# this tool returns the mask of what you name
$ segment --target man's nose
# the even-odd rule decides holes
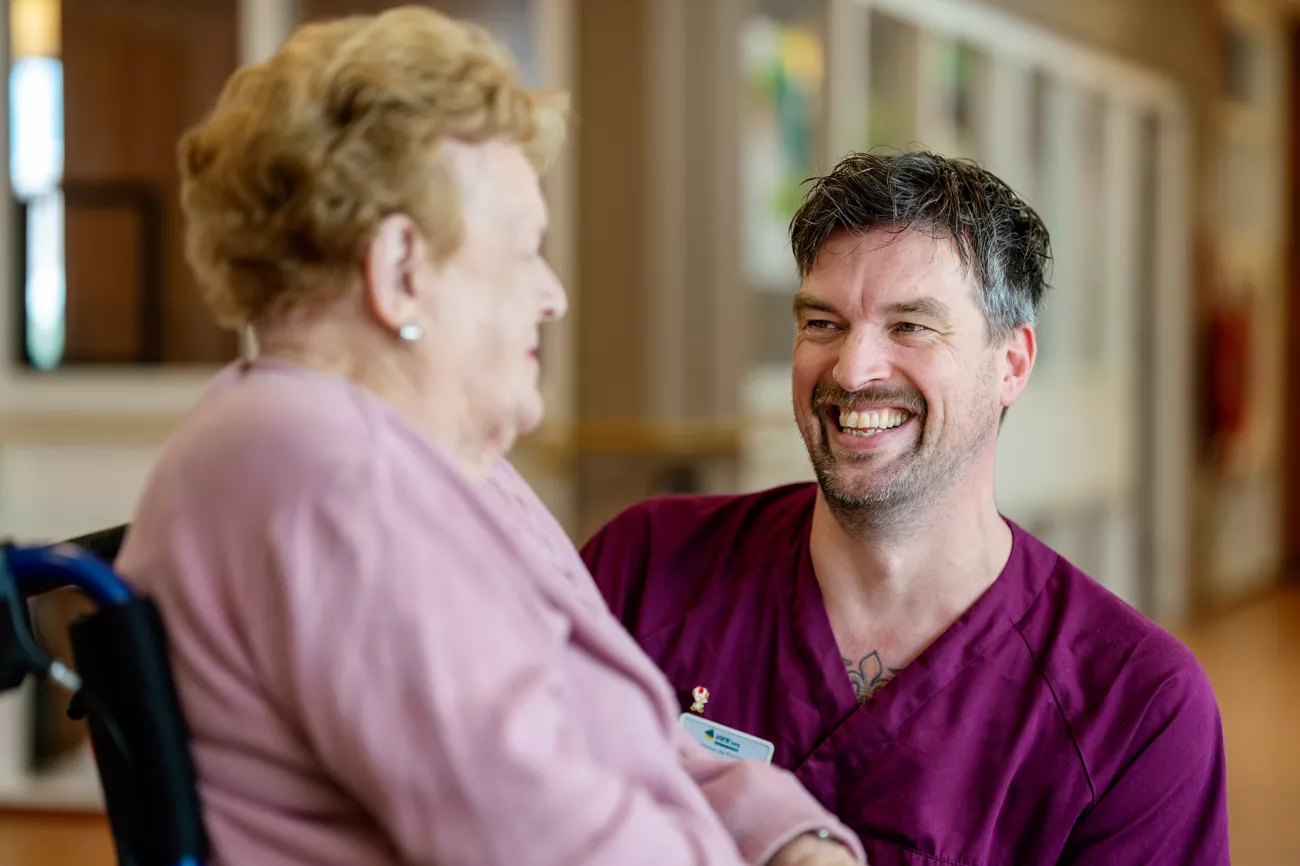
[[[842,345],[833,374],[835,382],[846,391],[857,391],[869,386],[889,379],[892,366],[889,346],[867,334],[857,335],[851,334]]]

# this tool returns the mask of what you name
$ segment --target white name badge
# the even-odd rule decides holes
[[[733,728],[716,723],[692,712],[684,712],[680,718],[681,723],[691,737],[708,751],[723,757],[741,760],[755,760],[770,763],[774,753],[774,745],[770,742],[753,736]]]

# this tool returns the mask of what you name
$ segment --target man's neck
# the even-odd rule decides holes
[[[997,511],[990,479],[982,495],[973,498],[970,486],[956,484],[951,497],[935,502],[901,526],[845,529],[820,491],[815,505],[810,545],[813,564],[834,632],[856,687],[858,677],[871,678],[870,672],[854,674],[854,666],[879,667],[887,680],[890,669],[900,669],[913,660],[994,583],[1009,558],[1012,541],[1010,528]]]

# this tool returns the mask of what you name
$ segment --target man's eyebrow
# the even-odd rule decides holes
[[[920,315],[947,321],[951,316],[951,310],[946,304],[934,298],[924,297],[908,301],[895,303],[887,307],[887,312],[892,315]]]
[[[800,290],[795,295],[793,301],[793,312],[797,316],[805,312],[821,312],[833,314],[839,313],[835,307],[828,302]]]

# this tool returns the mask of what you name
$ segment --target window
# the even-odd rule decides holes
[[[1106,243],[1106,220],[1107,196],[1113,186],[1108,176],[1113,160],[1107,152],[1109,103],[1104,93],[1084,92],[1080,106],[1082,134],[1078,165],[1078,235],[1076,240],[1079,250],[1079,288],[1083,296],[1078,308],[1080,315],[1075,325],[1081,332],[1082,361],[1091,365],[1104,362],[1107,342],[1106,326],[1112,318],[1109,308],[1111,297],[1106,285],[1106,266],[1108,254]]]
[[[743,257],[745,276],[753,289],[788,296],[799,285],[788,237],[789,224],[806,190],[805,182],[818,171],[823,121],[822,101],[825,87],[825,53],[820,19],[807,17],[814,4],[803,6],[767,2],[744,22],[742,34],[742,109],[741,113]],[[783,318],[788,329],[788,309]]]
[[[988,113],[983,102],[987,88],[987,72],[990,61],[985,53],[967,42],[945,40],[940,51],[941,63],[941,86],[939,95],[943,102],[943,127],[949,142],[948,155],[985,161],[987,148],[983,126],[987,123]]]
[[[10,0],[10,132],[10,184],[16,201],[10,221],[15,279],[20,287],[21,337],[14,340],[12,361],[43,370],[72,366],[219,363],[234,355],[236,338],[213,325],[184,259],[175,148],[182,131],[202,117],[235,67],[237,52],[237,0]]]
[[[919,33],[915,26],[885,14],[873,12],[870,20],[869,115],[868,149],[880,148],[883,152],[906,151],[916,138],[918,133],[917,105],[918,101],[917,60]]]

